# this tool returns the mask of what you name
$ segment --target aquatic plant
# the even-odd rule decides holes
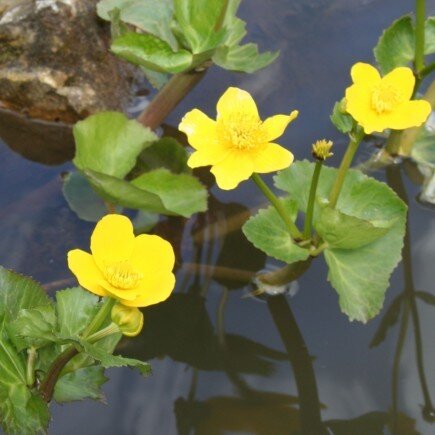
[[[68,265],[81,286],[58,291],[53,301],[36,281],[0,267],[0,413],[5,431],[20,434],[45,432],[50,420],[49,405],[52,399],[60,403],[88,398],[101,400],[106,367],[131,366],[146,376],[151,371],[148,363],[114,354],[122,336],[133,337],[140,334],[146,322],[140,309],[167,300],[175,286],[173,246],[158,236],[133,233],[138,228],[149,230],[162,215],[188,217],[207,209],[207,189],[192,170],[209,165],[220,189],[234,189],[242,182],[251,178],[272,205],[257,212],[242,227],[247,240],[267,255],[287,264],[292,279],[307,271],[313,259],[323,255],[328,267],[328,279],[338,294],[340,307],[350,320],[366,322],[380,313],[391,274],[401,259],[407,212],[406,204],[389,186],[350,167],[358,147],[369,133],[389,134],[384,153],[418,156],[422,162],[433,159],[433,134],[417,131],[410,146],[404,146],[403,131],[412,127],[421,129],[430,113],[433,96],[418,97],[419,84],[435,70],[435,63],[426,64],[425,55],[435,53],[435,17],[425,18],[424,1],[417,0],[415,24],[409,16],[397,20],[383,33],[374,51],[382,76],[374,66],[358,62],[351,70],[352,82],[341,101],[335,104],[330,121],[350,139],[338,169],[326,166],[325,161],[340,150],[325,138],[311,145],[313,161],[294,161],[293,153],[274,142],[299,114],[276,115],[262,121],[252,96],[244,90],[230,87],[217,102],[217,117],[215,121],[196,108],[184,115],[179,127],[195,151],[191,154],[175,138],[159,137],[157,127],[203,76],[213,63],[227,70],[251,73],[268,65],[277,57],[277,53],[259,53],[256,44],[239,45],[246,34],[245,23],[235,15],[241,0],[102,0],[98,5],[98,15],[112,24],[111,52],[140,68],[159,91],[136,121],[119,112],[100,112],[78,122],[73,129],[77,149],[73,162],[78,171],[65,176],[64,193],[72,209],[83,219],[98,222],[91,237],[90,253],[75,248],[68,253]],[[276,196],[259,174],[276,172],[273,183],[282,195]],[[124,208],[140,211],[135,223],[121,214]],[[390,323],[386,322],[375,342],[381,341]],[[267,302],[272,307],[276,298]]]

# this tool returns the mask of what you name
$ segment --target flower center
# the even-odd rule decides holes
[[[110,284],[117,288],[124,289],[131,289],[137,286],[140,281],[143,277],[143,274],[135,270],[133,266],[127,261],[121,261],[110,264],[106,266],[103,272],[104,276]]]
[[[260,120],[242,113],[233,113],[229,118],[218,120],[217,128],[220,139],[222,141],[230,148],[238,150],[250,150],[255,148],[259,145],[267,142],[261,124]]]
[[[387,83],[381,83],[373,90],[372,94],[371,103],[372,107],[376,112],[380,114],[393,111],[402,100],[402,93],[398,89],[391,85]]]

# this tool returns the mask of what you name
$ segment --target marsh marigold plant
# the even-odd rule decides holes
[[[162,302],[170,296],[175,284],[175,277],[172,272],[174,265],[175,258],[173,249],[170,243],[158,236],[144,234],[134,237],[132,222],[125,216],[110,213],[98,222],[91,237],[91,254],[76,248],[68,253],[68,265],[82,287],[98,296],[115,298],[125,306],[132,307],[144,307]]]
[[[347,88],[345,97],[346,103],[346,111],[363,127],[366,134],[370,134],[374,132],[381,132],[387,129],[403,130],[412,127],[419,126],[425,122],[432,110],[429,102],[422,100],[411,100],[415,84],[415,78],[411,69],[406,67],[397,67],[382,78],[376,68],[366,63],[356,63],[351,70],[351,76],[354,84]]]
[[[217,103],[217,119],[213,120],[198,109],[194,109],[186,114],[178,128],[187,135],[189,143],[195,150],[187,162],[192,169],[203,166],[212,166],[211,171],[215,176],[217,184],[221,189],[228,190],[235,188],[241,182],[248,179],[253,173],[268,173],[283,169],[291,165],[294,158],[292,153],[273,141],[283,134],[288,124],[297,117],[299,111],[294,111],[287,115],[280,114],[267,118],[264,122],[260,118],[256,104],[248,92],[231,86],[222,96]]]

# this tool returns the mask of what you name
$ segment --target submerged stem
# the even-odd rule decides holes
[[[415,55],[414,62],[417,73],[419,73],[423,70],[424,66],[424,57],[425,35],[426,4],[426,0],[416,0],[416,15],[415,38]]]
[[[311,236],[311,232],[313,217],[314,207],[319,178],[323,163],[324,162],[320,160],[316,160],[315,168],[313,174],[310,190],[308,204],[307,209],[304,226],[303,237],[305,239],[309,239]]]
[[[276,210],[284,222],[288,229],[293,239],[298,240],[302,237],[301,233],[294,222],[291,219],[289,215],[285,209],[281,201],[269,188],[260,176],[259,174],[254,173],[252,176],[252,180],[256,183],[259,188]]]
[[[352,161],[360,143],[364,136],[364,132],[360,131],[353,136],[355,137],[351,137],[348,147],[342,160],[339,168],[338,173],[331,191],[329,199],[329,205],[333,208],[335,208],[343,185],[345,180],[346,175],[351,165]]]

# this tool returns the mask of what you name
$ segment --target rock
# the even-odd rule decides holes
[[[133,78],[132,68],[109,53],[110,37],[110,26],[96,16],[96,0],[0,0],[0,137],[13,149],[29,159],[48,164],[58,164],[70,159],[74,152],[71,124],[93,113],[104,110],[124,110],[128,102]]]
[[[97,0],[0,0],[0,101],[3,107],[24,113],[31,117],[49,121],[60,121],[72,123],[90,114],[107,109],[122,109],[127,102],[130,86],[127,69],[122,62],[109,53],[110,30],[108,25],[99,20],[95,11]]]

